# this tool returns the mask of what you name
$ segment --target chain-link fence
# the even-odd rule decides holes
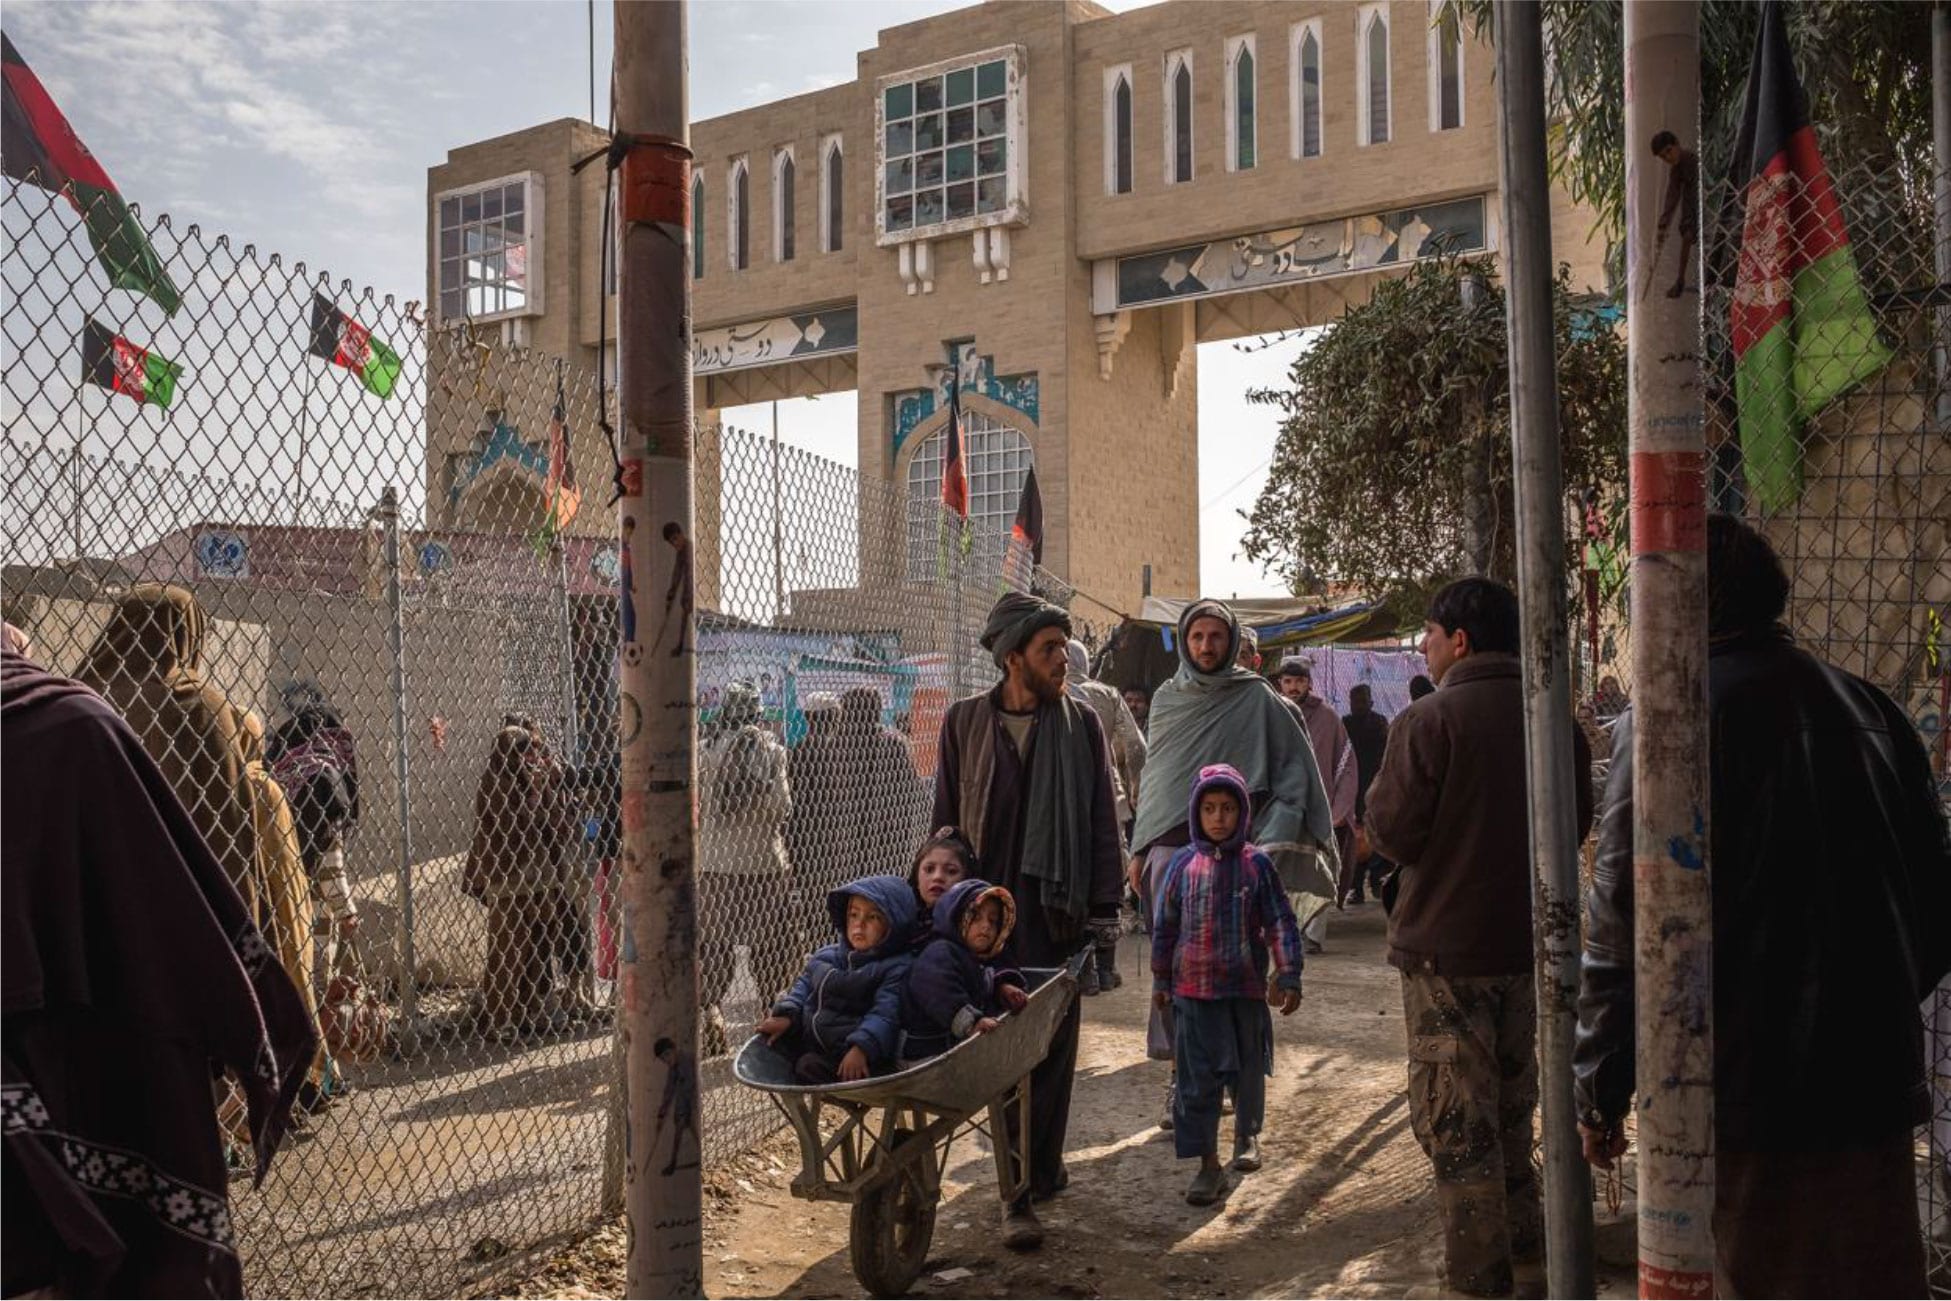
[[[927,821],[937,729],[947,701],[994,676],[974,643],[1001,581],[989,548],[892,485],[748,432],[701,430],[694,536],[661,526],[653,573],[636,573],[616,542],[595,377],[502,341],[496,325],[429,331],[416,310],[163,220],[147,233],[183,304],[173,313],[111,283],[67,201],[31,185],[9,186],[0,203],[4,235],[4,609],[48,666],[85,677],[128,717],[225,865],[326,1032],[294,1137],[260,1190],[237,1178],[229,1189],[249,1286],[258,1294],[449,1294],[478,1284],[506,1258],[584,1222],[620,1196],[622,1131],[610,1007],[618,960],[618,644],[672,655],[694,625],[698,670],[704,1075],[703,1161],[709,1164],[765,1135],[775,1116],[730,1082],[729,1051],[832,929],[825,892],[862,872],[904,872]]]

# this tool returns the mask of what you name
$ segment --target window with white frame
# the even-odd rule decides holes
[[[692,272],[694,280],[701,279],[705,276],[706,251],[705,180],[701,174],[694,176],[692,191]]]
[[[728,177],[727,207],[728,225],[728,257],[731,270],[745,270],[749,265],[750,237],[750,191],[749,168],[746,158],[742,157],[733,160]]]
[[[1378,3],[1361,6],[1357,14],[1357,64],[1358,142],[1363,145],[1385,144],[1391,137],[1391,67],[1387,5]]]
[[[1005,555],[1024,480],[1034,460],[1030,444],[1019,431],[981,413],[964,411],[964,465],[969,487],[970,552],[964,563],[978,572],[999,572]],[[940,503],[945,431],[939,430],[922,441],[908,469],[909,581],[935,582],[952,540],[953,516],[943,510]]]
[[[1192,51],[1179,50],[1166,54],[1164,61],[1164,83],[1163,87],[1165,147],[1165,180],[1168,185],[1190,182],[1194,176]]]
[[[1224,90],[1227,131],[1227,171],[1251,170],[1255,167],[1257,136],[1257,69],[1255,36],[1250,34],[1228,38],[1225,49],[1227,72]]]
[[[1463,126],[1463,39],[1458,0],[1431,0],[1431,20],[1428,37],[1429,57],[1430,130],[1435,131],[1455,129]]]
[[[441,193],[436,196],[436,245],[439,319],[443,321],[482,320],[533,314],[541,311],[540,256],[543,198],[543,177],[531,171]]]
[[[879,79],[877,105],[876,230],[883,245],[1024,220],[1026,209],[1022,163],[1025,110],[1020,48],[1012,46],[954,59]]]
[[[788,262],[793,260],[795,253],[796,221],[796,163],[793,148],[789,145],[775,150],[773,165],[773,255],[775,262]]]
[[[830,253],[842,251],[844,239],[844,159],[842,138],[838,133],[823,137],[821,144],[821,172],[820,231],[822,251]]]
[[[1322,124],[1323,101],[1322,92],[1323,62],[1322,21],[1317,17],[1293,25],[1290,31],[1291,65],[1294,70],[1290,90],[1290,154],[1297,158],[1319,157],[1322,152],[1324,136]]]
[[[1105,144],[1105,185],[1107,194],[1130,194],[1134,187],[1133,96],[1131,65],[1120,65],[1104,70],[1104,113],[1103,136]]]

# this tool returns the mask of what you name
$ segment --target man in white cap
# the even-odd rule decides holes
[[[1313,691],[1313,659],[1305,655],[1292,655],[1283,659],[1275,683],[1282,695],[1299,707],[1329,798],[1341,868],[1336,903],[1340,907],[1356,892],[1359,867],[1354,855],[1354,812],[1359,783],[1359,767],[1347,730],[1334,709]],[[1305,941],[1309,952],[1320,952],[1325,934],[1325,912],[1309,926]]]
[[[1088,651],[1081,641],[1071,638],[1067,644],[1066,693],[1095,712],[1111,747],[1112,771],[1121,841],[1125,839],[1135,808],[1138,788],[1147,752],[1147,742],[1117,689],[1091,677]],[[1113,922],[1095,935],[1094,961],[1085,965],[1080,981],[1081,992],[1087,995],[1117,988],[1123,983],[1116,967],[1119,927]]]

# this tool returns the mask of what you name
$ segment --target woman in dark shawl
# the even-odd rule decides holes
[[[207,620],[191,592],[173,585],[138,584],[122,598],[76,675],[121,714],[158,766],[236,888],[256,910],[252,883],[258,858],[252,799],[247,781],[242,712],[200,672]]]
[[[9,652],[0,656],[0,750],[33,760],[11,764],[0,788],[0,873],[4,1020],[0,1022],[0,1112],[4,1119],[0,1295],[45,1289],[68,1296],[242,1296],[243,1284],[227,1200],[227,1172],[212,1092],[213,1071],[229,1070],[246,1098],[258,1180],[276,1151],[317,1042],[302,1003],[192,819],[129,727],[93,692]]]

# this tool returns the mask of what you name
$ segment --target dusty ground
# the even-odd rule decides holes
[[[1196,1210],[1181,1199],[1193,1165],[1174,1160],[1170,1135],[1157,1129],[1166,1069],[1142,1056],[1146,982],[1140,978],[1143,939],[1129,940],[1121,965],[1128,981],[1121,990],[1086,1001],[1084,1039],[1069,1144],[1070,1189],[1040,1210],[1050,1237],[1042,1251],[1020,1257],[997,1246],[998,1212],[990,1158],[978,1139],[959,1140],[953,1152],[933,1246],[916,1294],[930,1297],[1428,1296],[1438,1294],[1441,1259],[1427,1164],[1410,1131],[1404,1087],[1403,1026],[1396,975],[1382,960],[1383,914],[1373,905],[1333,917],[1327,954],[1308,959],[1306,1002],[1291,1019],[1276,1018],[1276,1058],[1263,1143],[1265,1170],[1236,1178],[1232,1195],[1220,1206]],[[772,1143],[713,1174],[707,1192],[706,1280],[712,1297],[852,1297],[864,1295],[849,1269],[847,1207],[796,1201],[787,1190],[794,1158],[790,1144]],[[622,1227],[607,1224],[526,1278],[502,1285],[501,1294],[526,1297],[622,1295]],[[1617,1266],[1619,1232],[1601,1236],[1601,1294],[1630,1295],[1630,1271]]]

